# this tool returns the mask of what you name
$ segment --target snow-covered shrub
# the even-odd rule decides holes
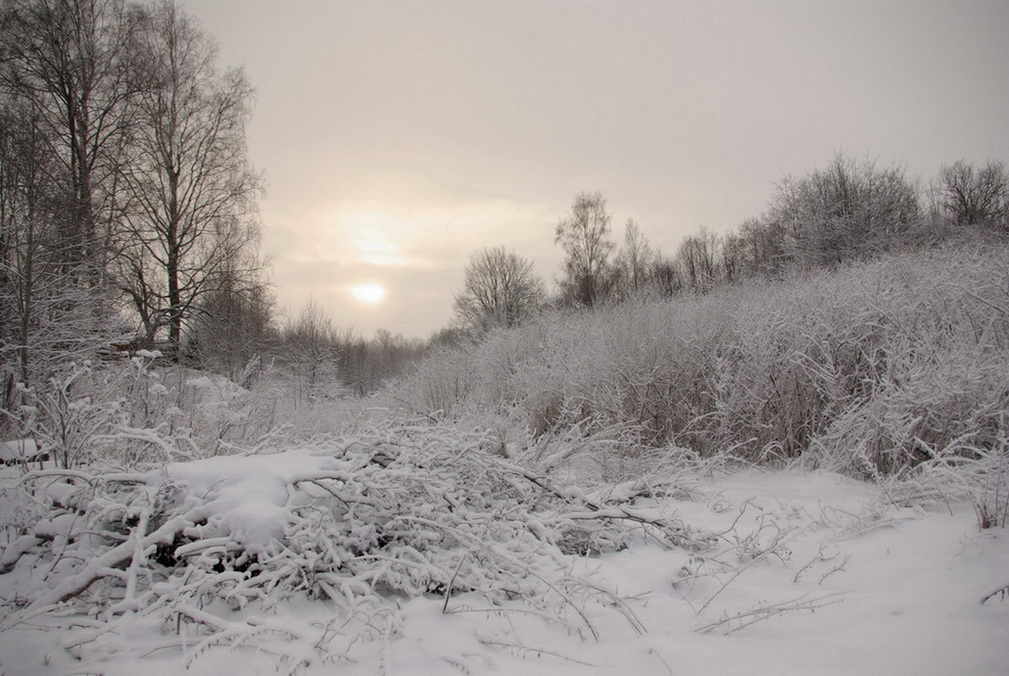
[[[412,379],[408,403],[414,410],[432,418],[439,418],[451,413],[465,401],[471,390],[474,374],[469,361],[471,350],[470,346],[463,346],[456,350],[443,349],[436,352],[418,366],[418,375]]]
[[[1009,407],[1009,246],[999,241],[957,243],[938,248],[898,254],[828,272],[800,273],[786,281],[725,290],[704,297],[626,304],[580,313],[548,314],[520,328],[494,334],[478,345],[428,361],[398,393],[417,410],[435,410],[479,426],[480,415],[506,417],[536,436],[593,435],[613,427],[647,447],[685,447],[702,456],[728,454],[755,462],[798,459],[865,476],[900,473],[938,453],[951,451],[967,437],[979,448],[992,448],[999,414]]]
[[[256,634],[270,623],[260,615],[291,599],[323,598],[334,604],[338,632],[329,623],[314,627],[322,655],[343,656],[374,630],[373,617],[395,613],[396,598],[433,594],[443,599],[446,610],[459,594],[496,608],[514,599],[586,636],[596,633],[576,592],[579,582],[566,577],[564,555],[615,551],[642,537],[669,547],[704,548],[712,539],[666,516],[634,507],[634,497],[663,489],[654,483],[596,495],[541,475],[490,452],[494,440],[450,427],[414,426],[380,428],[366,436],[269,455],[224,456],[168,465],[146,471],[117,472],[109,468],[33,471],[5,484],[0,496],[5,513],[13,505],[28,505],[33,512],[7,524],[13,530],[0,565],[0,572],[13,576],[17,601],[8,600],[2,630],[45,617],[49,623],[90,613],[99,634],[122,623],[152,623],[194,644],[209,645]]]
[[[22,385],[21,402],[12,410],[0,410],[13,424],[19,438],[30,439],[38,450],[39,457],[51,459],[57,466],[66,469],[94,460],[96,439],[107,427],[114,414],[112,407],[99,392],[101,383],[90,363],[79,364],[71,363],[62,372],[51,379],[47,386],[37,385],[28,389]]]
[[[995,442],[979,446],[974,440],[974,435],[967,434],[932,457],[903,478],[891,491],[908,501],[947,505],[953,501],[966,500],[973,506],[979,530],[997,527],[1005,528],[1009,523],[1009,430],[1005,427],[1006,413],[1002,413]]]
[[[971,501],[974,507],[980,529],[995,527],[1005,528],[1009,522],[1009,440],[1003,432],[999,445],[992,449],[980,450],[977,455],[977,463],[980,475],[979,480],[972,482],[972,489]]]
[[[1005,246],[988,253],[966,250],[947,257],[942,251],[891,261],[875,269],[873,278],[850,278],[850,319],[838,326],[861,327],[862,337],[857,343],[863,364],[858,381],[848,381],[846,396],[838,397],[827,426],[815,440],[816,456],[834,467],[855,473],[897,473],[934,456],[956,454],[967,445],[988,450],[996,446],[1002,417],[1009,408],[1009,346],[1005,336],[1009,335],[1009,271],[1004,262]],[[829,385],[839,382],[836,377],[819,379]]]
[[[154,364],[158,353],[142,351],[133,356],[111,362],[68,364],[62,373],[47,384],[24,388],[18,407],[2,411],[21,438],[32,439],[40,451],[63,469],[81,466],[98,459],[110,460],[125,466],[197,458],[255,446],[257,442],[270,436],[277,426],[271,397],[257,396],[221,377],[178,366],[166,367]]]

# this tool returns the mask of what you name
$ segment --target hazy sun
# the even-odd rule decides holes
[[[350,287],[351,294],[359,301],[366,304],[376,304],[382,301],[386,294],[385,288],[379,284],[373,283],[364,283]]]

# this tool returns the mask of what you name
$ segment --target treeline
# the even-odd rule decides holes
[[[939,242],[962,226],[986,226],[998,232],[1009,232],[1009,177],[1002,162],[990,162],[979,168],[962,161],[943,167],[924,189],[899,166],[882,167],[870,160],[860,161],[839,154],[825,167],[800,178],[787,177],[777,184],[765,213],[720,236],[703,229],[684,238],[672,256],[652,248],[633,219],[626,222],[622,244],[615,242],[606,200],[599,192],[578,194],[568,214],[556,225],[555,240],[566,256],[556,296],[548,300],[530,262],[504,249],[486,249],[474,254],[467,267],[463,290],[456,298],[455,327],[477,338],[494,328],[514,326],[532,317],[544,307],[587,308],[617,303],[633,298],[664,298],[707,293],[720,286],[755,278],[777,278],[792,270],[835,266],[849,261],[866,260],[892,249]]]
[[[227,313],[235,308],[230,304],[212,308],[211,320],[197,319],[197,329],[185,343],[184,362],[224,375],[242,387],[252,387],[265,378],[273,384],[283,387],[295,406],[311,406],[320,401],[373,393],[389,380],[401,376],[429,350],[429,342],[410,338],[382,329],[369,339],[351,329],[336,327],[331,319],[313,300],[308,300],[295,315],[281,322],[268,306],[262,306],[260,315],[230,317]]]
[[[280,332],[272,350],[268,346],[266,354],[272,354],[275,366],[293,387],[295,404],[302,403],[312,404],[320,400],[337,398],[349,395],[362,396],[375,391],[386,381],[402,374],[426,352],[427,344],[420,339],[408,339],[385,330],[379,330],[371,340],[364,339],[353,331],[334,327],[331,319],[314,302],[310,301],[303,306],[296,318],[288,322]]]
[[[171,359],[191,358],[212,363],[249,360],[258,335],[269,322],[270,297],[259,249],[257,202],[263,182],[246,157],[246,131],[253,91],[242,70],[218,67],[216,43],[170,0],[141,5],[117,0],[4,0],[0,8],[0,307],[0,403],[6,409],[17,402],[19,387],[43,383],[68,360],[93,357],[101,350],[160,347]]]

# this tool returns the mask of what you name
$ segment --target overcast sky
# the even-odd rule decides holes
[[[331,315],[335,324],[370,337],[378,327],[422,338],[448,323],[468,255],[484,246],[504,246],[532,260],[551,288],[563,260],[553,243],[553,230],[579,191],[600,191],[608,200],[617,241],[628,218],[635,219],[652,244],[672,254],[681,238],[703,226],[720,233],[763,211],[777,181],[825,165],[837,151],[905,166],[909,174],[927,182],[944,162],[1009,160],[1009,0],[809,2],[724,2],[548,0],[181,0],[219,42],[222,66],[243,65],[258,93],[249,139],[252,160],[265,174],[269,191],[261,204],[265,252],[271,256],[278,304],[294,314],[310,297]],[[387,288],[385,300],[372,306],[355,299],[348,289],[367,282]]]

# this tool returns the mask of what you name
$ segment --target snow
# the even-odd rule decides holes
[[[169,477],[187,485],[190,493],[211,498],[203,507],[203,512],[193,516],[206,518],[216,530],[231,533],[239,543],[254,550],[260,550],[272,540],[279,538],[288,522],[288,487],[299,474],[306,474],[324,464],[323,459],[306,451],[293,451],[280,454],[256,456],[221,456],[188,463],[175,463],[168,468]]]
[[[111,675],[209,674],[276,674],[292,669],[303,674],[591,674],[932,674],[993,675],[1006,673],[1009,651],[1009,601],[980,600],[1009,581],[1009,533],[1004,529],[978,530],[972,507],[961,503],[933,512],[891,504],[882,489],[825,471],[745,470],[710,476],[683,476],[690,489],[673,497],[638,499],[633,508],[649,514],[674,514],[691,527],[720,534],[708,552],[663,547],[641,540],[622,551],[587,557],[568,555],[554,583],[581,579],[565,589],[583,601],[587,623],[572,616],[550,617],[518,600],[493,604],[477,592],[422,596],[397,600],[398,613],[380,612],[370,619],[370,635],[352,646],[342,661],[322,661],[307,637],[338,616],[330,601],[292,598],[236,617],[267,629],[240,646],[180,644],[151,622],[138,621],[126,631],[88,633],[85,618],[76,629],[47,618],[0,630],[0,672],[7,674],[101,673]],[[333,470],[337,460],[318,451],[304,450],[261,456],[230,456],[168,466],[168,477],[208,500],[205,505],[217,531],[230,530],[246,545],[262,548],[285,531],[292,495],[289,488],[298,477]],[[81,661],[74,661],[63,647],[82,640],[94,642]],[[0,576],[0,593],[10,600],[15,575]],[[292,654],[303,654],[308,663],[295,670]],[[283,658],[271,651],[280,641],[286,647]],[[47,530],[63,534],[65,527],[55,522]]]
[[[34,439],[22,439],[13,441],[0,442],[0,464],[13,464],[19,462],[29,461],[35,458],[38,454],[38,449]]]

